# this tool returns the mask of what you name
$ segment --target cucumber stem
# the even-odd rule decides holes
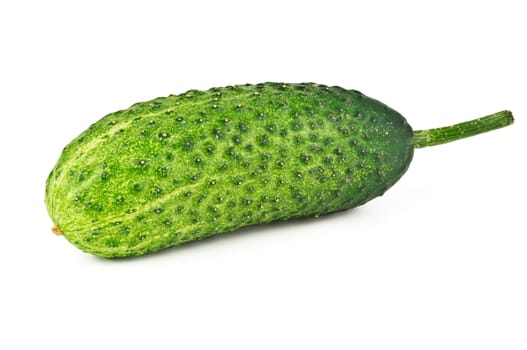
[[[52,232],[58,236],[62,235],[63,233],[58,226],[55,226],[52,228]]]
[[[414,131],[414,148],[420,148],[438,145],[454,141],[486,132],[507,126],[513,123],[514,119],[512,113],[508,110],[497,112],[497,113],[473,120],[449,126],[439,128],[423,130],[418,130]]]

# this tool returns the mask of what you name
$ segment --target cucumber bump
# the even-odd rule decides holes
[[[412,159],[414,149],[448,142],[508,125],[513,122],[512,113],[505,111],[472,121],[437,129],[413,131],[402,115],[378,101],[352,90],[309,83],[301,84],[265,83],[215,88],[205,91],[194,90],[137,104],[102,118],[67,145],[47,180],[45,199],[48,211],[55,225],[54,232],[62,235],[83,251],[106,258],[136,256],[234,230],[244,226],[326,214],[359,206],[382,194],[404,174]]]

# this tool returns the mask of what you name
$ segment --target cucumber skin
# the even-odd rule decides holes
[[[382,194],[405,173],[413,156],[413,132],[403,116],[383,104],[356,91],[310,83],[300,84],[264,83],[255,85],[239,85],[200,91],[193,90],[136,104],[126,109],[105,116],[67,145],[47,180],[45,201],[52,220],[68,240],[83,251],[106,258],[136,256],[234,230],[244,226],[303,217],[316,216],[356,207]]]

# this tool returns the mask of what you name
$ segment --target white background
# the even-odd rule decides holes
[[[526,134],[526,26],[524,4],[520,1],[272,1],[246,2],[224,1],[3,1],[0,6],[1,223],[0,260],[0,349],[486,349],[527,349],[527,248],[525,170]],[[83,254],[63,238],[54,236],[44,204],[44,183],[64,145],[105,114],[151,98],[224,85],[265,81],[314,82],[358,89],[401,112],[415,129],[438,127],[509,109],[515,113],[516,123],[511,127],[443,146],[417,150],[409,171],[386,195],[354,210],[320,218],[256,227],[137,259],[110,261]]]

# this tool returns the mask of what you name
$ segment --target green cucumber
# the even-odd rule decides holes
[[[128,109],[109,114],[94,124],[67,145],[47,180],[45,200],[48,211],[55,225],[54,232],[62,235],[83,251],[106,258],[136,256],[234,230],[245,226],[302,217],[318,216],[359,206],[382,194],[404,174],[412,159],[414,149],[455,140],[508,125],[514,121],[508,110],[472,121],[438,129],[413,131],[402,115],[387,106],[356,91],[309,83],[301,84],[264,83],[216,88],[205,91],[194,90],[133,105]]]

